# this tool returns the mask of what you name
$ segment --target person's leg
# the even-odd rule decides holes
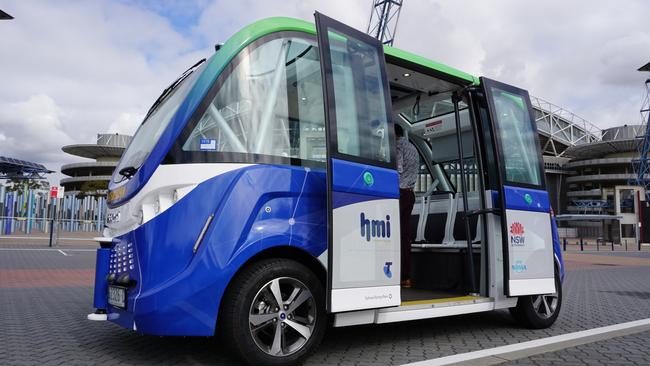
[[[408,190],[400,189],[400,231],[401,253],[401,280],[403,281],[410,280],[411,274],[411,251],[410,228],[410,222],[411,214],[414,204],[415,198],[412,190]]]
[[[405,253],[405,246],[407,241],[406,239],[408,234],[407,229],[408,225],[404,225],[407,223],[408,219],[404,213],[407,205],[406,202],[406,190],[400,189],[399,205],[400,225],[400,259],[401,267],[401,281],[406,280],[410,275],[410,269],[405,259],[407,255]]]

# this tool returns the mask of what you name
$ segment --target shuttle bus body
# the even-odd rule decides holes
[[[219,333],[248,364],[290,364],[303,360],[320,343],[326,328],[373,323],[386,323],[508,308],[523,325],[534,328],[551,326],[560,310],[563,267],[556,228],[545,187],[543,165],[528,92],[487,78],[478,78],[407,52],[386,46],[362,33],[317,13],[315,24],[288,18],[272,18],[253,23],[230,38],[212,57],[190,69],[156,101],[125,152],[110,182],[105,236],[97,258],[95,305],[109,321],[141,333],[165,336],[209,336]],[[410,218],[412,288],[400,287],[400,244],[399,177],[394,124],[402,126],[419,155],[421,166],[415,190],[416,202]]]

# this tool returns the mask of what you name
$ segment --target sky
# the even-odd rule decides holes
[[[74,143],[95,143],[97,133],[133,134],[150,106],[165,86],[196,61],[213,53],[215,43],[222,43],[244,26],[256,20],[273,16],[288,16],[312,21],[316,10],[365,32],[370,14],[372,0],[270,0],[266,1],[230,0],[147,1],[143,0],[65,1],[0,0],[0,8],[13,16],[14,20],[0,20],[0,155],[41,163],[58,172],[62,164],[85,160],[61,152],[61,146]],[[650,29],[647,25],[648,5],[646,0],[629,0],[624,2],[575,0],[521,1],[517,0],[472,1],[468,0],[405,0],[395,38],[395,46],[479,76],[485,76],[529,90],[531,94],[566,108],[601,128],[624,124],[638,124],[645,80],[650,74],[635,71],[650,60]],[[50,176],[50,182],[56,185],[62,176],[58,173]]]

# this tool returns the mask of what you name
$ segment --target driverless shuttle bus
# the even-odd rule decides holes
[[[554,220],[545,186],[542,158],[528,92],[487,78],[478,78],[407,52],[382,45],[379,41],[317,13],[315,25],[295,19],[273,18],[256,22],[234,35],[207,60],[194,65],[164,92],[149,112],[118,164],[109,187],[109,207],[102,248],[98,249],[94,316],[147,335],[210,336],[216,333],[249,364],[289,364],[301,361],[317,347],[328,327],[413,320],[509,308],[516,319],[532,329],[551,326],[560,312],[563,267]],[[416,201],[409,221],[412,287],[401,288],[399,183],[394,126],[399,124],[419,153],[420,167],[415,189]]]

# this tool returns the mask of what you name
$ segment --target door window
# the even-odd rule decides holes
[[[389,114],[386,108],[386,93],[383,80],[380,56],[376,48],[351,36],[340,33],[331,29],[328,33],[330,44],[331,54],[332,75],[334,87],[334,103],[336,107],[336,139],[337,149],[339,153],[386,163],[391,162],[391,154],[389,144],[388,118]]]
[[[493,99],[496,119],[495,123],[498,137],[500,142],[506,181],[511,183],[538,186],[542,184],[540,169],[540,160],[534,126],[531,120],[526,100],[520,95],[508,92],[492,85],[491,92]]]

